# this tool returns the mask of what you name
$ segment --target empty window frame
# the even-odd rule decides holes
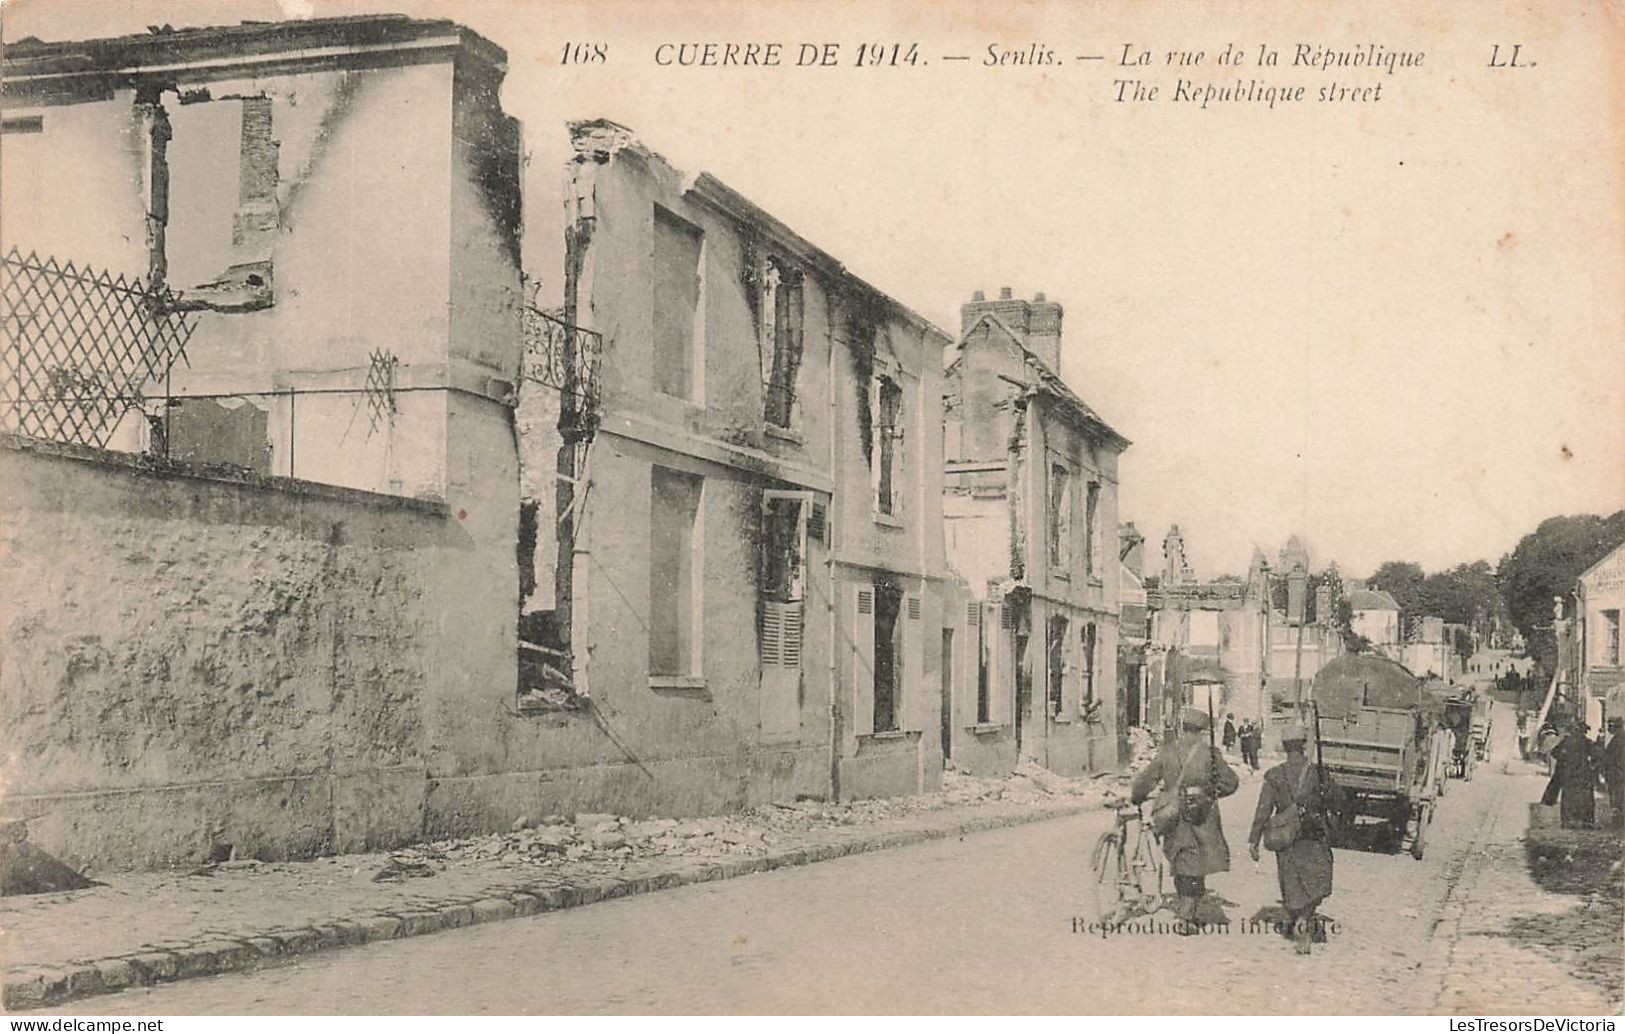
[[[990,646],[983,606],[978,602],[970,602],[968,606],[968,619],[975,632],[977,653],[977,680],[976,724],[987,724],[991,722]]]
[[[874,454],[872,468],[875,481],[875,508],[877,513],[890,516],[899,514],[901,498],[901,448],[903,436],[902,417],[902,389],[896,381],[886,376],[876,377],[874,384]]]
[[[651,468],[649,562],[648,669],[651,677],[691,677],[700,674],[696,632],[700,623],[701,558],[699,520],[703,479],[697,476],[656,466]]]
[[[797,422],[797,384],[803,352],[804,301],[803,280],[801,274],[771,262],[763,289],[766,303],[764,316],[767,332],[764,344],[764,418],[769,425],[786,429],[793,428]]]
[[[1049,620],[1046,656],[1047,666],[1047,690],[1049,713],[1052,717],[1061,715],[1064,709],[1065,689],[1065,654],[1068,623],[1066,617],[1056,616]]]
[[[1082,659],[1082,668],[1080,710],[1087,711],[1096,704],[1097,640],[1097,625],[1093,622],[1086,622],[1081,627],[1080,631]]]
[[[1071,491],[1072,473],[1065,465],[1055,464],[1050,469],[1048,524],[1048,539],[1049,563],[1052,569],[1063,571],[1070,560],[1070,551],[1072,496]]]
[[[1100,548],[1100,536],[1098,532],[1099,504],[1101,484],[1097,481],[1092,481],[1087,485],[1085,511],[1085,554],[1086,574],[1091,577],[1099,577],[1101,573],[1101,563],[1098,555]]]
[[[878,581],[874,587],[874,691],[874,712],[873,731],[877,733],[900,730],[903,656],[902,645],[901,607],[903,595],[900,586]]]
[[[657,392],[684,399],[695,398],[698,328],[701,302],[701,267],[704,237],[700,229],[656,205],[653,220],[653,270],[652,385]]]

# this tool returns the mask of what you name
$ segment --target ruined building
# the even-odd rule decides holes
[[[499,47],[450,22],[371,16],[203,29],[60,43],[20,40],[4,52],[0,364],[0,521],[7,530],[0,579],[0,721],[8,813],[28,820],[31,840],[75,863],[138,865],[231,855],[272,858],[383,846],[508,823],[518,805],[507,775],[542,762],[523,748],[535,733],[512,715],[516,669],[518,475],[511,407],[520,371],[519,128],[496,101],[507,58]]]
[[[1066,385],[1059,373],[1063,308],[1039,295],[1030,301],[1014,298],[1007,287],[991,302],[978,293],[962,307],[961,333],[945,375],[944,430],[945,480],[942,506],[950,560],[970,585],[975,678],[954,684],[951,754],[956,763],[972,771],[999,772],[1026,758],[1067,774],[1114,768],[1121,759],[1117,676],[1120,576],[1118,545],[1117,462],[1128,443]]]
[[[1245,577],[1225,576],[1209,580],[1199,579],[1187,561],[1185,536],[1175,524],[1164,537],[1162,574],[1147,587],[1151,643],[1147,651],[1163,659],[1157,709],[1167,722],[1185,705],[1207,706],[1205,695],[1197,699],[1187,680],[1193,672],[1217,677],[1221,683],[1214,701],[1216,716],[1227,713],[1259,723],[1271,744],[1278,727],[1294,716],[1299,699],[1307,699],[1315,673],[1344,650],[1337,606],[1343,587],[1334,564],[1311,574],[1309,552],[1297,536],[1292,536],[1273,567],[1260,549],[1254,548]]]
[[[563,184],[539,171],[536,197],[566,209],[564,263],[536,280],[562,285],[561,304],[545,305],[520,275],[521,131],[497,101],[507,59],[499,47],[450,22],[368,15],[7,47],[3,68],[0,391],[0,727],[8,814],[26,819],[32,841],[75,865],[150,865],[223,857],[290,858],[506,828],[526,816],[593,810],[675,815],[722,811],[765,800],[917,792],[941,778],[943,686],[967,660],[967,615],[948,575],[941,534],[941,332],[711,176],[685,177],[610,122],[573,124],[575,155]]]
[[[522,396],[519,418],[528,530],[525,613],[522,709],[551,720],[537,726],[551,756],[569,764],[563,802],[665,813],[712,811],[801,794],[856,796],[928,790],[941,776],[937,704],[950,641],[963,643],[962,613],[945,611],[940,499],[940,357],[948,338],[923,319],[844,270],[838,261],[710,175],[685,176],[613,122],[572,123],[575,156],[567,171],[564,299],[555,317],[592,334],[602,353],[588,413],[545,392]]]

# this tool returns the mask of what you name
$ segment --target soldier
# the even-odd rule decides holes
[[[1282,738],[1287,760],[1266,771],[1249,837],[1249,853],[1254,862],[1260,859],[1260,844],[1272,815],[1297,809],[1296,834],[1292,842],[1275,849],[1282,903],[1289,915],[1291,934],[1297,954],[1310,954],[1312,940],[1319,939],[1314,910],[1331,893],[1333,878],[1333,857],[1329,842],[1328,813],[1340,813],[1345,805],[1341,788],[1329,779],[1322,780],[1317,767],[1306,756],[1307,731],[1303,725],[1295,723],[1284,728]]]
[[[1152,823],[1159,826],[1158,814],[1178,815],[1160,834],[1164,854],[1173,870],[1177,899],[1176,912],[1181,933],[1194,933],[1197,908],[1206,891],[1205,877],[1230,869],[1230,853],[1222,828],[1217,800],[1235,792],[1240,781],[1208,738],[1209,716],[1196,708],[1184,708],[1181,717],[1181,734],[1163,745],[1155,759],[1135,777],[1131,791],[1132,803],[1143,803],[1160,784],[1161,788]]]

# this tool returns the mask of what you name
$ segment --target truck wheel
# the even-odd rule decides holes
[[[1420,860],[1424,857],[1426,831],[1431,818],[1430,810],[1425,806],[1418,808],[1416,823],[1416,832],[1412,840],[1410,851],[1413,859]]]

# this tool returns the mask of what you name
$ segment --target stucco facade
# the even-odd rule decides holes
[[[1578,682],[1584,701],[1586,719],[1594,730],[1602,727],[1606,720],[1625,715],[1625,663],[1622,659],[1621,632],[1621,615],[1625,613],[1625,546],[1620,546],[1582,573],[1577,582],[1577,598],[1580,630]]]
[[[945,479],[942,507],[950,562],[967,583],[980,612],[977,636],[986,660],[977,666],[978,679],[956,683],[950,752],[956,763],[972,771],[1004,771],[1023,757],[1066,774],[1112,769],[1119,763],[1117,677],[1120,584],[1117,549],[1117,460],[1129,443],[1088,408],[1057,376],[1061,323],[1060,306],[1039,296],[1031,302],[1011,298],[1007,289],[997,301],[974,300],[962,307],[962,332],[945,374]]]
[[[940,779],[939,713],[945,568],[940,542],[939,365],[946,335],[849,274],[837,261],[710,176],[686,177],[613,122],[572,123],[576,155],[566,174],[567,249],[563,314],[602,341],[601,381],[590,433],[577,433],[574,451],[521,401],[523,480],[530,493],[573,471],[572,513],[560,536],[539,534],[537,565],[539,645],[570,659],[570,693],[588,705],[543,733],[576,771],[568,804],[674,814],[721,810],[798,794],[858,796],[928,790]],[[877,621],[892,635],[884,658]],[[616,744],[598,726],[613,725]]]

